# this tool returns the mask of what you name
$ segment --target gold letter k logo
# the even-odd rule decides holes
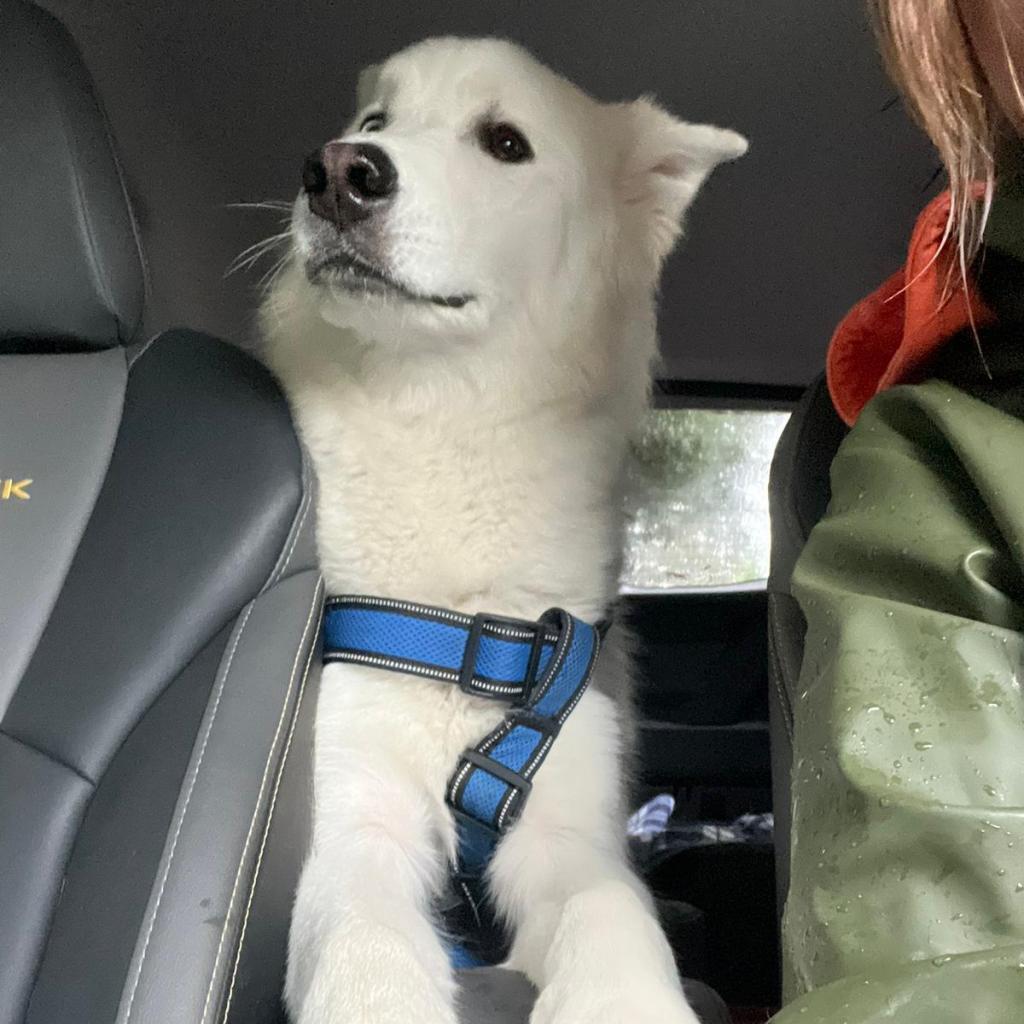
[[[30,495],[26,489],[33,483],[33,479],[24,479],[17,481],[10,479],[5,479],[0,482],[0,500],[8,500],[15,498],[22,500],[30,500]]]

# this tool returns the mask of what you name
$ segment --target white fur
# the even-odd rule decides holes
[[[714,164],[742,154],[746,143],[732,132],[679,122],[649,102],[601,105],[509,43],[442,39],[415,45],[362,76],[359,115],[385,104],[390,122],[380,134],[341,136],[382,146],[399,169],[400,192],[377,228],[391,275],[421,295],[473,294],[459,310],[389,295],[358,295],[306,278],[311,216],[301,195],[294,208],[292,257],[262,311],[269,360],[283,381],[319,479],[319,549],[328,592],[369,594],[531,619],[556,604],[591,623],[604,616],[616,593],[622,534],[620,488],[627,443],[643,415],[656,348],[653,296],[661,263],[676,238],[684,211]],[[354,666],[331,665],[324,671],[316,727],[314,836],[294,908],[286,995],[292,1018],[301,1024],[453,1024],[455,988],[431,911],[456,843],[443,792],[459,754],[496,726],[505,709],[448,685]],[[623,758],[627,754],[629,667],[621,637],[613,628],[591,685],[540,770],[524,815],[498,848],[490,876],[493,895],[516,935],[509,965],[524,970],[541,989],[532,1024],[689,1024],[694,1021],[645,891],[628,867],[624,851]],[[536,155],[529,164],[500,164],[478,146],[473,127],[488,112],[523,129]]]

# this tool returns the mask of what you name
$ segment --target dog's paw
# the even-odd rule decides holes
[[[557,985],[548,986],[539,997],[530,1018],[530,1024],[700,1024],[699,1019],[678,990],[662,985],[646,988],[639,982],[634,990],[632,985],[629,992],[603,990],[601,986],[592,987],[586,992],[579,985],[575,991],[561,991]]]
[[[434,963],[396,930],[362,921],[349,921],[347,927],[335,933],[323,948],[311,984],[299,1003],[298,1024],[410,1024],[457,1024],[454,1002],[454,985],[444,957]]]

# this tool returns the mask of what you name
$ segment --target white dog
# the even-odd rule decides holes
[[[622,542],[621,487],[627,445],[645,411],[656,348],[654,295],[662,262],[677,238],[682,215],[714,165],[743,154],[747,143],[732,131],[683,123],[648,101],[601,105],[509,43],[492,40],[436,39],[413,46],[360,77],[357,117],[346,132],[308,160],[291,227],[291,256],[262,310],[269,359],[287,391],[318,478],[319,549],[328,593],[378,595],[473,613],[485,611],[532,620],[554,605],[591,624],[604,618],[616,596]],[[455,856],[456,834],[444,793],[458,756],[499,724],[507,708],[440,682],[349,663],[325,667],[316,722],[314,835],[294,909],[286,990],[291,1016],[301,1024],[455,1024],[456,985],[433,909]],[[512,938],[508,966],[524,972],[540,989],[531,1024],[687,1024],[694,1021],[647,893],[628,865],[624,847],[624,759],[630,748],[629,663],[618,628],[611,628],[590,687],[553,745],[520,819],[498,846],[487,876],[491,897]]]

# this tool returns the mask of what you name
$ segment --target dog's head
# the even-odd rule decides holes
[[[552,318],[566,323],[567,308],[631,289],[650,301],[661,262],[677,238],[683,214],[713,166],[745,152],[746,140],[732,131],[681,122],[646,99],[624,104],[600,104],[508,42],[448,38],[422,42],[363,72],[359,83],[357,115],[346,130],[307,158],[292,223],[293,253],[323,320],[352,329],[369,341],[404,337],[413,348],[432,336],[443,340],[492,337],[505,325],[538,324]]]

